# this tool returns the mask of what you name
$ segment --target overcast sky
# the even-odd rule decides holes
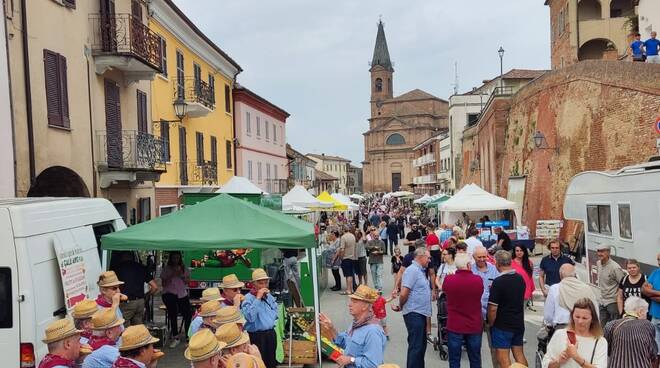
[[[390,55],[394,64],[394,85],[395,97],[417,87],[445,100],[453,93],[454,63],[458,62],[459,92],[464,92],[499,74],[499,58],[497,51],[501,44],[505,49],[504,68],[548,69],[550,65],[550,51],[549,8],[540,0],[336,0],[332,1],[282,0],[273,1],[255,0],[222,1],[214,0],[175,0],[176,4],[195,22],[200,29],[245,69],[238,77],[239,82],[290,113],[286,130],[288,143],[303,153],[325,153],[346,157],[359,167],[364,157],[363,136],[368,127],[370,89],[369,62],[373,53],[379,15],[383,19]]]

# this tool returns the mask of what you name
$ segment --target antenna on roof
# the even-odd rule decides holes
[[[457,62],[454,63],[455,73],[455,79],[453,85],[452,83],[453,89],[453,94],[456,95],[458,94],[459,86],[459,78],[457,66]]]

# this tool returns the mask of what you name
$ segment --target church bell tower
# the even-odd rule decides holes
[[[371,116],[374,118],[379,116],[383,101],[393,98],[393,74],[394,70],[390,58],[385,35],[382,19],[378,24],[378,28],[376,41],[372,60],[370,65],[371,81]]]

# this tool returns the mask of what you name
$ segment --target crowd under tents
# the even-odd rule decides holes
[[[492,218],[498,218],[501,211],[508,210],[514,211],[516,219],[516,223],[519,227],[521,217],[520,209],[517,203],[508,200],[490,193],[484,190],[475,184],[469,184],[465,186],[453,196],[439,205],[439,209],[442,214],[442,221],[445,223],[453,223],[462,218],[462,214],[465,213],[472,218],[480,217],[486,215]]]
[[[274,248],[289,248],[308,249],[311,260],[317,260],[317,250],[313,224],[251,203],[225,194],[219,194],[218,196],[185,208],[165,216],[158,217],[146,222],[135,225],[117,232],[104,235],[101,240],[103,251],[118,250],[151,250],[174,251],[232,249],[242,247],[263,249]],[[320,336],[319,314],[320,309],[317,262],[310,261],[314,294],[314,305],[316,328],[316,336]],[[320,339],[317,339],[317,351],[321,351]],[[104,264],[107,258],[104,251]],[[318,354],[320,363],[322,354]]]

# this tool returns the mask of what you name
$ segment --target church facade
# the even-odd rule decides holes
[[[384,31],[383,23],[379,22],[375,47],[370,69],[371,79],[371,116],[369,120],[369,129],[364,134],[365,159],[363,163],[363,183],[365,192],[385,192],[414,189],[413,178],[415,172],[413,168],[414,153],[413,148],[433,136],[446,132],[448,128],[448,102],[416,88],[395,98],[393,94],[393,65],[390,58]]]

